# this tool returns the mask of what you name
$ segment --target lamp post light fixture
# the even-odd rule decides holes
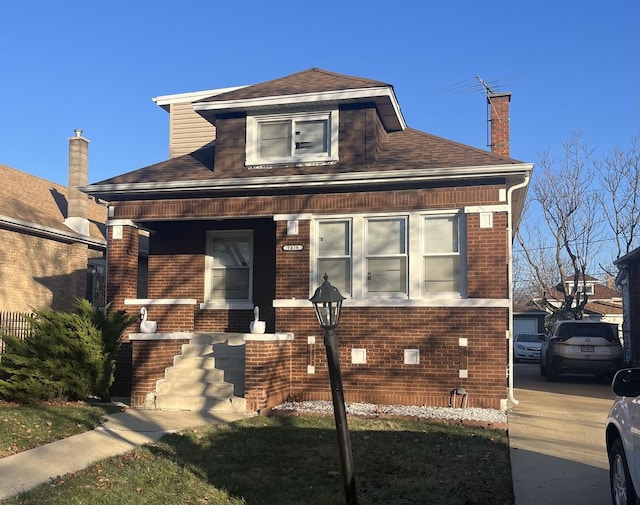
[[[323,283],[316,290],[310,301],[313,303],[318,321],[324,332],[324,337],[332,396],[335,422],[337,432],[346,501],[347,505],[357,505],[357,498],[351,446],[347,422],[337,340],[335,329],[338,325],[342,303],[345,298],[341,294],[338,289],[329,283],[327,274],[325,273]]]

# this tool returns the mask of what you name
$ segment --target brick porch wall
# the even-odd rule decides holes
[[[291,341],[254,341],[248,340],[245,345],[245,396],[248,412],[258,412],[275,406],[287,400],[291,391],[292,353],[293,346]]]
[[[164,378],[165,374],[165,369],[173,365],[173,360],[174,356],[180,353],[182,344],[188,343],[189,339],[182,339],[178,340],[166,340],[132,341],[132,367],[133,367],[131,399],[131,405],[135,407],[144,407],[147,394],[155,390],[157,380]]]

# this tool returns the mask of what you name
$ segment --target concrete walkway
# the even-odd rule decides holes
[[[33,488],[60,475],[81,470],[102,459],[122,454],[140,445],[155,442],[166,433],[208,424],[228,423],[251,416],[253,414],[178,411],[139,410],[130,408],[124,412],[106,416],[106,422],[96,429],[20,453],[0,459],[0,500]]]

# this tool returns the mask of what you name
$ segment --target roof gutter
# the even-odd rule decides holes
[[[467,178],[483,178],[499,176],[522,176],[531,172],[532,164],[511,164],[507,165],[431,169],[397,170],[374,172],[294,175],[290,176],[264,176],[248,178],[213,179],[182,181],[106,184],[91,184],[78,189],[93,196],[120,194],[147,194],[209,192],[217,192],[234,190],[295,189],[306,189],[318,187],[336,187],[347,186],[351,188],[361,186],[380,185],[398,182],[416,182],[428,180],[453,180]]]
[[[106,248],[107,244],[106,240],[95,239],[91,237],[71,232],[67,232],[53,228],[5,216],[0,216],[0,226],[4,226],[11,229],[19,231],[25,231],[43,237],[70,243],[72,242],[81,243],[100,248]]]

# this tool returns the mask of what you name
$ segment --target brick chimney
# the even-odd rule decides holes
[[[77,233],[85,236],[89,236],[88,205],[88,196],[76,188],[87,185],[88,181],[88,147],[89,141],[82,136],[82,130],[74,130],[75,136],[69,138],[69,162],[68,175],[69,179],[68,188],[68,204],[67,217],[65,220],[65,224]]]
[[[490,93],[486,96],[489,109],[491,128],[491,151],[503,157],[510,158],[510,138],[509,115],[509,105],[511,98],[511,93]]]

